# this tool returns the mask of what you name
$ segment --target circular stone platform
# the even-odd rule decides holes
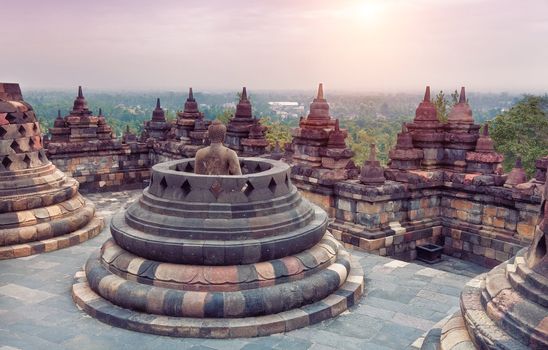
[[[114,216],[111,222],[112,237],[86,263],[84,271],[77,273],[73,287],[73,300],[90,315],[112,325],[138,331],[171,336],[223,338],[260,336],[287,331],[309,325],[337,315],[356,303],[362,295],[364,283],[363,272],[337,240],[326,230],[327,216],[323,210],[304,199],[290,181],[289,166],[281,162],[257,158],[240,158],[243,176],[210,176],[193,174],[193,158],[159,164],[153,167],[151,183],[137,202]]]

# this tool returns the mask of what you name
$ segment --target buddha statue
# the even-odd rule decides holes
[[[218,120],[214,120],[208,128],[209,139],[211,143],[210,146],[204,148],[197,151],[195,159],[195,174],[212,175],[242,175],[238,157],[236,152],[223,145],[227,127]]]

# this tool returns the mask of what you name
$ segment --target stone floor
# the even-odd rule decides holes
[[[80,245],[50,253],[0,262],[0,350],[25,349],[118,349],[192,349],[199,350],[222,349],[362,349],[407,349],[433,325],[457,309],[460,290],[469,279],[486,270],[473,264],[446,257],[442,263],[432,266],[405,262],[354,251],[353,256],[358,259],[364,269],[366,278],[366,295],[359,304],[338,317],[307,328],[282,334],[259,338],[226,340],[182,339],[142,334],[112,327],[95,320],[77,308],[71,299],[70,292],[74,273],[82,267],[89,254],[110,236],[106,228],[99,236]],[[141,191],[124,191],[87,195],[97,205],[98,213],[108,219],[112,213],[136,198]]]

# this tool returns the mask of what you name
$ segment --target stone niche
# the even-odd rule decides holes
[[[240,158],[243,175],[229,176],[209,176],[194,174],[194,159],[186,159],[158,164],[152,168],[151,184],[137,201],[113,216],[110,227],[112,236],[86,263],[84,271],[78,273],[72,290],[74,301],[93,317],[112,325],[137,331],[173,336],[223,338],[263,336],[303,327],[336,316],[357,302],[363,293],[364,279],[362,270],[340,243],[326,230],[328,218],[325,212],[302,197],[291,181],[289,165],[281,162],[259,158]]]
[[[43,138],[32,106],[24,101],[18,84],[0,83],[0,259],[15,258],[59,249],[78,244],[99,234],[104,226],[102,219],[95,216],[95,207],[78,193],[78,181],[65,175],[49,161],[42,145]]]

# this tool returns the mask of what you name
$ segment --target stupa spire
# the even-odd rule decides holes
[[[189,89],[189,93],[188,98],[190,100],[194,100],[193,94],[193,90],[191,86]]]
[[[373,142],[371,145],[370,143],[370,150],[369,157],[369,161],[376,161],[376,146]]]
[[[82,88],[80,85],[78,88],[78,96],[76,97],[80,98],[84,98],[82,90]]]
[[[241,99],[239,100],[244,101],[248,100],[246,87],[243,87],[242,93],[241,95]]]
[[[488,137],[489,135],[489,124],[486,122],[483,126],[483,136]]]
[[[323,87],[323,83],[319,83],[317,94],[317,99],[319,100],[323,100],[324,98]]]
[[[426,86],[425,94],[424,97],[423,101],[425,102],[429,102],[431,101],[430,86]]]
[[[466,102],[465,87],[463,87],[465,86],[461,87],[459,99],[459,103],[464,103]]]
[[[157,98],[156,107],[156,109],[160,109],[161,107],[160,102],[160,98]]]

